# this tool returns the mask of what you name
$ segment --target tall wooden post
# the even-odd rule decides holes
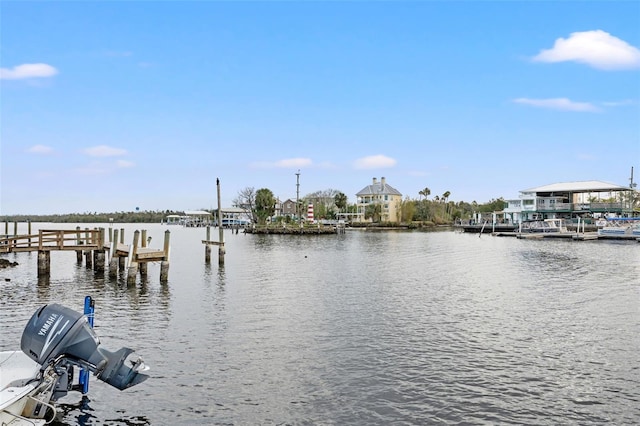
[[[93,260],[93,255],[92,250],[85,250],[85,266],[88,268],[92,268]],[[88,228],[85,228],[85,236],[84,240],[86,244],[88,244],[90,240],[89,232]]]
[[[29,218],[27,221],[28,229],[28,233],[29,237],[28,239],[28,243],[29,249],[31,246],[31,231],[32,233],[31,222]]]
[[[141,232],[141,247],[146,249],[147,245],[147,231],[143,229]],[[140,262],[139,265],[140,276],[147,276],[147,262]]]
[[[137,247],[139,239],[140,233],[137,229],[134,233],[133,245],[131,249],[129,266],[128,271],[127,280],[127,284],[135,284],[136,280],[136,276],[138,271],[137,252]]]
[[[224,241],[224,237],[222,223],[221,195],[220,192],[220,182],[218,177],[216,181],[217,187],[218,214],[219,238],[219,255],[218,257],[220,266],[224,265],[224,258],[225,252]]]
[[[14,236],[18,235],[18,222],[16,221],[14,221],[14,230],[13,234]]]
[[[109,265],[109,278],[117,278],[118,265],[119,261],[119,256],[117,255],[118,235],[118,228],[113,231],[113,239],[111,240],[112,244],[111,253],[111,257]]]
[[[118,260],[119,265],[119,269],[120,271],[124,271],[126,262],[126,258],[124,257],[119,257]],[[124,244],[124,228],[121,228],[120,231],[120,243],[123,244]],[[117,241],[117,237],[115,240]]]
[[[80,230],[80,226],[76,226],[76,232],[77,244],[78,246],[83,244]],[[80,264],[82,263],[82,250],[76,250],[77,263]]]
[[[205,263],[209,265],[211,258],[211,248],[209,244],[205,244]],[[211,226],[207,225],[206,230],[206,241],[210,241],[210,227]]]
[[[161,263],[160,274],[160,282],[164,284],[168,281],[169,260],[170,242],[170,231],[166,230],[165,232],[163,249],[164,253],[164,259]]]
[[[5,235],[8,236],[8,231],[9,227],[8,223],[9,224],[8,220],[5,220]]]

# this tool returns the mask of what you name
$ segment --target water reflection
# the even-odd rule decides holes
[[[210,265],[204,261],[202,250],[203,229],[172,229],[172,257],[168,284],[159,284],[159,265],[149,265],[148,275],[128,286],[124,275],[114,280],[77,265],[71,257],[52,259],[52,275],[45,285],[35,279],[35,259],[19,256],[20,270],[12,271],[0,297],[0,345],[16,347],[26,318],[42,303],[61,300],[80,308],[85,293],[95,298],[97,331],[107,348],[134,347],[151,367],[152,377],[144,385],[119,393],[97,383],[92,389],[90,406],[69,405],[60,424],[421,424],[444,423],[487,424],[554,424],[560,422],[583,424],[636,424],[640,418],[640,379],[636,372],[640,318],[637,302],[640,245],[523,240],[442,232],[369,232],[353,230],[338,236],[227,235],[225,265],[219,266],[214,251]],[[158,242],[166,227],[157,226],[149,231]]]

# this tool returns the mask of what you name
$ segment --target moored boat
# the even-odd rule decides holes
[[[598,235],[605,236],[640,236],[640,217],[630,218],[617,218],[608,218],[598,221]]]
[[[529,221],[525,221],[521,223],[518,231],[520,233],[564,233],[568,232],[564,219],[554,218],[555,219],[533,220]]]
[[[55,402],[70,391],[78,391],[84,394],[88,393],[89,372],[94,373],[97,378],[120,390],[128,388],[144,381],[148,376],[141,373],[147,369],[142,359],[136,356],[132,349],[125,348],[112,352],[100,347],[100,343],[87,316],[58,304],[50,304],[42,307],[35,312],[24,329],[21,340],[21,350],[5,351],[0,352],[0,424],[13,426],[34,425],[40,426],[52,422],[56,415]]]

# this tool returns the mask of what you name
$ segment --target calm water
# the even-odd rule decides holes
[[[50,283],[37,283],[37,254],[12,254],[7,257],[20,263],[18,267],[0,271],[0,349],[18,349],[23,327],[36,308],[48,302],[60,302],[81,311],[85,294],[96,300],[96,330],[106,348],[134,347],[152,368],[149,381],[121,393],[97,380],[91,383],[90,401],[83,405],[77,392],[65,397],[60,424],[127,425],[264,424],[639,424],[640,416],[640,244],[633,242],[530,241],[450,232],[370,232],[353,230],[338,236],[255,236],[226,232],[227,254],[224,269],[217,266],[217,248],[213,248],[211,266],[204,263],[205,230],[157,225],[125,225],[127,243],[136,229],[148,229],[152,247],[161,247],[165,229],[171,229],[171,262],[168,285],[159,285],[159,264],[150,265],[148,279],[128,288],[124,280],[111,281],[75,264],[75,253],[52,253]],[[60,225],[39,225],[59,230]]]

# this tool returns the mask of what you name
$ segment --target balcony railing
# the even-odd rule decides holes
[[[587,212],[591,211],[596,212],[607,212],[620,211],[627,208],[624,203],[618,202],[609,203],[597,202],[590,203],[560,203],[540,205],[524,205],[522,211],[554,212],[557,211],[583,211]]]

